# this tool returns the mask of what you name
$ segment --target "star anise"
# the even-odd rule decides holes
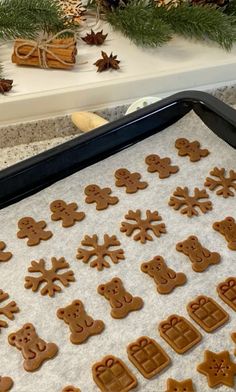
[[[95,33],[91,28],[91,32],[89,33],[84,37],[81,39],[89,45],[102,45],[107,37],[108,34],[104,34],[103,36],[103,30],[100,30],[102,31]]]
[[[0,93],[4,94],[5,92],[9,92],[12,88],[13,80],[5,79],[0,79]]]
[[[120,61],[118,60],[117,59],[117,55],[113,56],[112,52],[109,57],[104,51],[101,52],[102,56],[102,59],[97,60],[94,64],[95,65],[98,67],[97,72],[102,72],[109,69],[113,69],[117,70],[120,68],[119,65]]]

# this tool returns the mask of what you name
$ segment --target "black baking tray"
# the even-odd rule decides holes
[[[77,171],[103,159],[137,142],[163,130],[185,116],[192,109],[210,129],[218,136],[236,149],[236,111],[232,108],[207,93],[195,91],[184,91],[171,96],[129,115],[121,119],[105,125],[54,148],[0,171],[0,209],[16,202],[37,192]]]

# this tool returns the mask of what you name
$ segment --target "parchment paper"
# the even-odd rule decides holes
[[[206,378],[196,371],[197,364],[202,362],[204,349],[209,349],[213,351],[230,350],[233,359],[234,346],[230,338],[230,333],[236,330],[236,313],[218,298],[215,284],[236,273],[236,252],[230,251],[223,237],[212,229],[212,223],[228,216],[236,216],[236,197],[224,199],[209,191],[214,207],[212,212],[190,219],[169,207],[168,202],[170,196],[177,186],[188,186],[191,190],[196,186],[202,188],[206,177],[214,166],[236,169],[236,151],[217,137],[192,113],[173,126],[109,158],[79,172],[31,197],[5,209],[0,212],[1,230],[0,239],[6,242],[14,257],[7,263],[0,263],[0,287],[9,293],[11,299],[17,302],[21,310],[14,321],[9,321],[9,328],[3,329],[0,335],[0,374],[11,376],[15,381],[13,392],[30,392],[34,390],[38,392],[60,392],[64,386],[71,384],[81,388],[81,392],[94,392],[98,390],[92,379],[91,368],[93,364],[107,354],[112,354],[123,359],[137,377],[139,384],[137,391],[152,392],[162,392],[166,390],[166,380],[170,377],[180,380],[192,377],[197,392],[209,391]],[[186,304],[198,294],[209,295],[218,301],[230,315],[230,322],[214,333],[208,334],[201,330],[203,341],[190,352],[182,356],[175,353],[159,335],[156,326],[173,312],[187,317]],[[52,256],[65,257],[75,273],[76,281],[53,298],[45,297],[24,288],[24,278],[31,260],[45,258],[49,262]],[[21,353],[7,343],[8,334],[20,328],[26,322],[31,322],[36,326],[38,334],[47,341],[55,342],[59,347],[59,353],[56,358],[45,363],[40,370],[32,374],[23,370]],[[115,234],[120,240],[127,259],[101,272],[91,268],[76,259],[76,252],[85,234],[99,234],[101,239],[104,233]],[[157,340],[172,358],[172,366],[162,374],[150,381],[145,380],[129,361],[126,354],[126,345],[142,335],[147,335]],[[106,328],[102,334],[92,337],[84,344],[77,346],[70,343],[68,326],[56,317],[56,310],[78,298],[84,302],[87,312],[95,318],[104,320]],[[120,223],[128,210],[143,209],[158,210],[167,226],[167,233],[143,246],[119,231]],[[117,320],[111,318],[109,303],[95,291],[98,285],[108,281],[115,276],[119,275],[128,291],[143,298],[145,304],[142,310],[133,312],[125,319]],[[187,276],[188,280],[186,285],[176,289],[170,294],[165,296],[157,293],[154,281],[140,270],[141,263],[151,259],[156,255],[162,255],[170,267],[177,271],[183,271]],[[221,263],[211,267],[203,273],[195,273],[188,258],[175,250],[176,243],[187,238],[191,234],[197,235],[203,245],[212,251],[218,251],[222,257]],[[39,246],[29,248],[24,241],[16,238],[18,220],[24,216],[31,216],[38,220],[45,219],[54,234],[51,240],[42,242]],[[68,202],[77,202],[80,210],[85,211],[87,216],[85,220],[68,229],[62,228],[60,222],[51,222],[49,204],[60,197]],[[94,204],[89,205],[84,202],[84,187],[91,183],[96,183],[102,187],[109,186],[120,199],[118,204],[100,212],[96,211]],[[146,189],[132,195],[127,195],[124,188],[117,188],[114,183],[114,171],[121,167],[125,167],[132,171],[140,172],[149,185]],[[162,157],[169,156],[174,164],[179,165],[181,171],[167,179],[161,181],[156,174],[148,173],[144,160],[147,154],[156,153]],[[185,137],[191,140],[199,140],[203,146],[210,150],[210,155],[197,163],[191,163],[187,157],[183,158],[178,156],[174,144],[177,137]],[[221,386],[218,391],[223,392],[232,390]]]

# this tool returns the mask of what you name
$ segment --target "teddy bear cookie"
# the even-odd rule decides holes
[[[9,377],[1,377],[0,375],[0,392],[6,392],[10,391],[11,387],[12,389],[13,384],[13,380]]]
[[[44,230],[46,226],[46,222],[45,221],[41,221],[37,222],[31,217],[24,217],[19,220],[18,225],[18,226],[20,230],[17,232],[17,236],[19,239],[28,238],[27,245],[29,246],[33,246],[38,245],[41,241],[42,240],[47,240],[51,238],[53,234],[51,231],[48,231]]]
[[[190,158],[190,161],[193,162],[199,161],[202,157],[207,157],[205,156],[209,155],[209,151],[206,149],[201,149],[200,147],[200,143],[197,141],[190,142],[188,139],[184,138],[180,138],[176,140],[175,145],[175,146],[178,150],[178,155],[181,156],[187,156],[187,154]]]
[[[145,162],[148,166],[148,172],[152,173],[156,172],[160,175],[159,176],[160,179],[164,179],[170,177],[171,174],[175,174],[179,171],[179,167],[171,165],[171,159],[167,157],[163,158],[155,154],[151,154],[146,157]]]
[[[6,244],[2,241],[0,241],[0,262],[5,262],[9,261],[12,257],[12,253],[10,252],[5,252],[4,249],[6,248]]]
[[[161,294],[167,294],[174,290],[175,287],[180,286],[186,283],[186,275],[183,273],[174,271],[167,266],[164,260],[161,256],[155,256],[151,261],[143,263],[141,266],[141,270],[148,275],[153,278],[157,286],[157,291]]]
[[[148,185],[148,183],[143,181],[140,181],[141,177],[141,174],[137,173],[132,173],[128,170],[124,168],[119,168],[115,173],[116,182],[115,183],[116,186],[119,187],[125,186],[126,188],[126,193],[136,193],[137,191],[141,189],[145,189]]]
[[[135,311],[141,309],[143,305],[143,300],[139,297],[134,297],[128,292],[124,289],[123,283],[121,279],[116,277],[109,282],[105,284],[101,284],[98,288],[98,293],[105,297],[110,303],[111,309],[111,315],[113,318],[120,319],[126,317],[131,311]]]
[[[73,226],[77,221],[82,221],[85,217],[85,213],[76,211],[78,207],[77,203],[73,203],[67,204],[65,201],[61,200],[56,200],[50,204],[50,209],[52,212],[51,219],[54,221],[62,220],[62,226],[65,228]]]
[[[65,323],[68,324],[71,332],[70,339],[73,344],[80,344],[87,340],[90,336],[94,335],[99,334],[103,331],[104,327],[103,321],[99,320],[95,320],[86,313],[83,303],[79,300],[74,300],[71,304],[64,308],[58,309],[57,314],[57,318],[64,320]]]
[[[107,209],[109,205],[113,205],[117,204],[119,200],[118,197],[109,195],[113,192],[110,188],[100,188],[98,185],[92,184],[86,187],[84,191],[86,196],[87,196],[85,199],[86,203],[90,204],[92,203],[96,203],[96,209],[98,210],[102,210]]]
[[[28,323],[16,332],[10,334],[8,338],[9,344],[17,348],[21,352],[24,359],[23,366],[26,371],[31,372],[35,371],[42,365],[45,360],[51,359],[57,354],[58,348],[56,344],[52,343],[47,343],[38,336],[36,332],[35,328],[32,324]]]
[[[192,235],[193,236],[190,236],[185,240],[176,244],[176,250],[183,253],[187,256],[188,256],[190,260],[192,263],[192,269],[196,272],[201,272],[205,271],[208,267],[210,265],[218,264],[219,263],[221,258],[219,253],[215,252],[212,252],[202,246],[197,237]]]
[[[213,225],[213,229],[219,232],[223,235],[228,243],[228,248],[232,250],[236,250],[236,223],[234,218],[232,217],[226,217],[224,220],[217,222],[216,221]]]

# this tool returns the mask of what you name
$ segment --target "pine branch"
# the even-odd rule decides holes
[[[225,11],[226,14],[231,15],[235,17],[236,17],[236,0],[232,0],[226,8]]]
[[[230,50],[233,44],[236,40],[236,18],[225,14],[214,7],[208,6],[190,6],[184,3],[176,8],[172,8],[168,12],[164,7],[156,8],[156,16],[162,19],[166,23],[170,24],[175,33],[185,36],[187,38],[194,38],[200,40],[208,39],[217,43],[226,50]]]
[[[131,0],[125,8],[118,8],[106,14],[106,19],[113,27],[115,29],[120,31],[137,45],[153,47],[160,46],[166,43],[171,39],[172,31],[171,27],[163,20],[159,19],[153,10],[153,7],[144,0]]]
[[[64,27],[62,11],[57,0],[2,0],[0,3],[0,38],[6,39],[10,39],[18,37],[29,38],[34,38],[41,29],[45,32],[55,32],[63,29]]]

